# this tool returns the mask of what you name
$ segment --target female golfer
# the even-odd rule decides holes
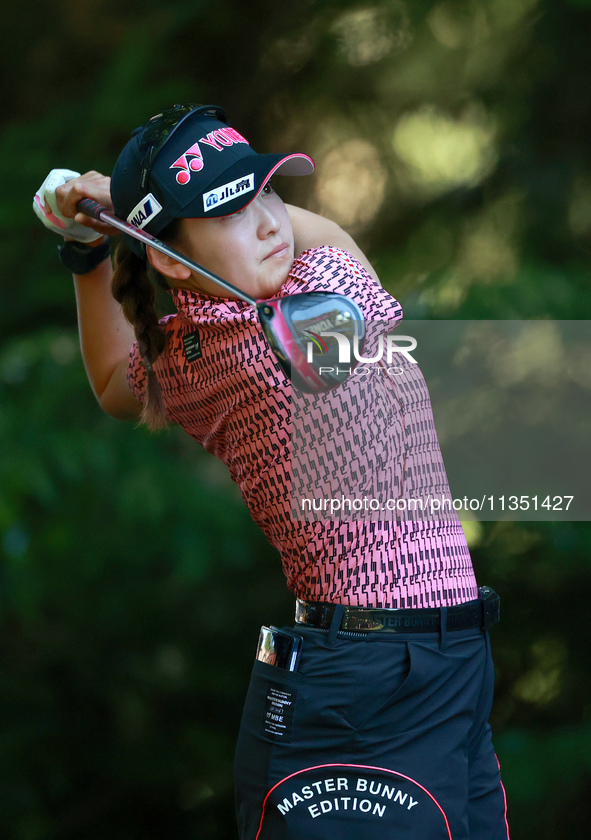
[[[136,130],[117,161],[110,183],[101,175],[53,171],[35,198],[35,210],[46,225],[67,238],[59,256],[74,273],[82,351],[91,386],[104,410],[116,417],[142,418],[153,429],[173,421],[226,464],[254,518],[280,553],[289,588],[296,598],[296,624],[291,628],[263,627],[243,715],[235,762],[239,835],[244,840],[289,838],[359,840],[378,836],[438,840],[500,840],[508,837],[503,789],[488,725],[494,679],[487,630],[498,618],[498,600],[492,590],[477,586],[462,528],[454,514],[435,522],[424,516],[360,515],[356,504],[331,518],[334,499],[311,516],[293,514],[292,487],[314,493],[316,478],[362,476],[361,487],[396,495],[428,478],[429,488],[449,492],[425,384],[413,360],[401,359],[395,377],[377,355],[376,377],[369,368],[329,394],[303,395],[293,389],[263,337],[255,310],[172,258],[124,236],[111,266],[104,226],[76,212],[77,201],[88,196],[113,207],[117,215],[165,241],[258,300],[316,290],[342,293],[358,303],[367,324],[397,325],[402,317],[400,305],[384,290],[350,237],[331,222],[283,203],[270,184],[271,175],[310,174],[314,164],[305,154],[257,155],[218,107],[174,107]],[[159,320],[155,310],[152,268],[169,289],[178,313]],[[373,480],[385,471],[386,485]],[[291,428],[297,413],[298,435]]]

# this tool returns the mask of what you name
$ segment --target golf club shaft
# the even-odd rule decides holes
[[[107,224],[125,233],[144,244],[150,246],[196,272],[225,290],[230,292],[240,299],[256,307],[257,301],[235,286],[156,238],[150,234],[137,228],[116,216],[101,204],[92,199],[86,198],[78,202],[77,210],[97,220]]]

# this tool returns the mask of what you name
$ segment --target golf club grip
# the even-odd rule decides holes
[[[84,198],[79,201],[76,206],[78,211],[83,213],[93,218],[98,221],[101,221],[101,213],[108,210],[105,206],[94,200],[89,198]]]

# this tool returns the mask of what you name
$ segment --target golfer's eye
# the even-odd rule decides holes
[[[234,213],[224,216],[218,217],[221,221],[228,221],[240,216],[245,212],[246,208],[247,207],[244,207],[239,210],[234,212]]]
[[[274,192],[274,190],[272,185],[270,181],[268,182],[267,182],[263,188],[262,193],[266,194],[270,194]]]

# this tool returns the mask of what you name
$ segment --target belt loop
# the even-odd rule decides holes
[[[440,607],[440,650],[445,652],[447,645],[447,608],[447,606]]]
[[[336,645],[337,634],[340,629],[345,612],[345,606],[341,604],[336,604],[334,610],[328,635],[328,646],[332,648]]]

